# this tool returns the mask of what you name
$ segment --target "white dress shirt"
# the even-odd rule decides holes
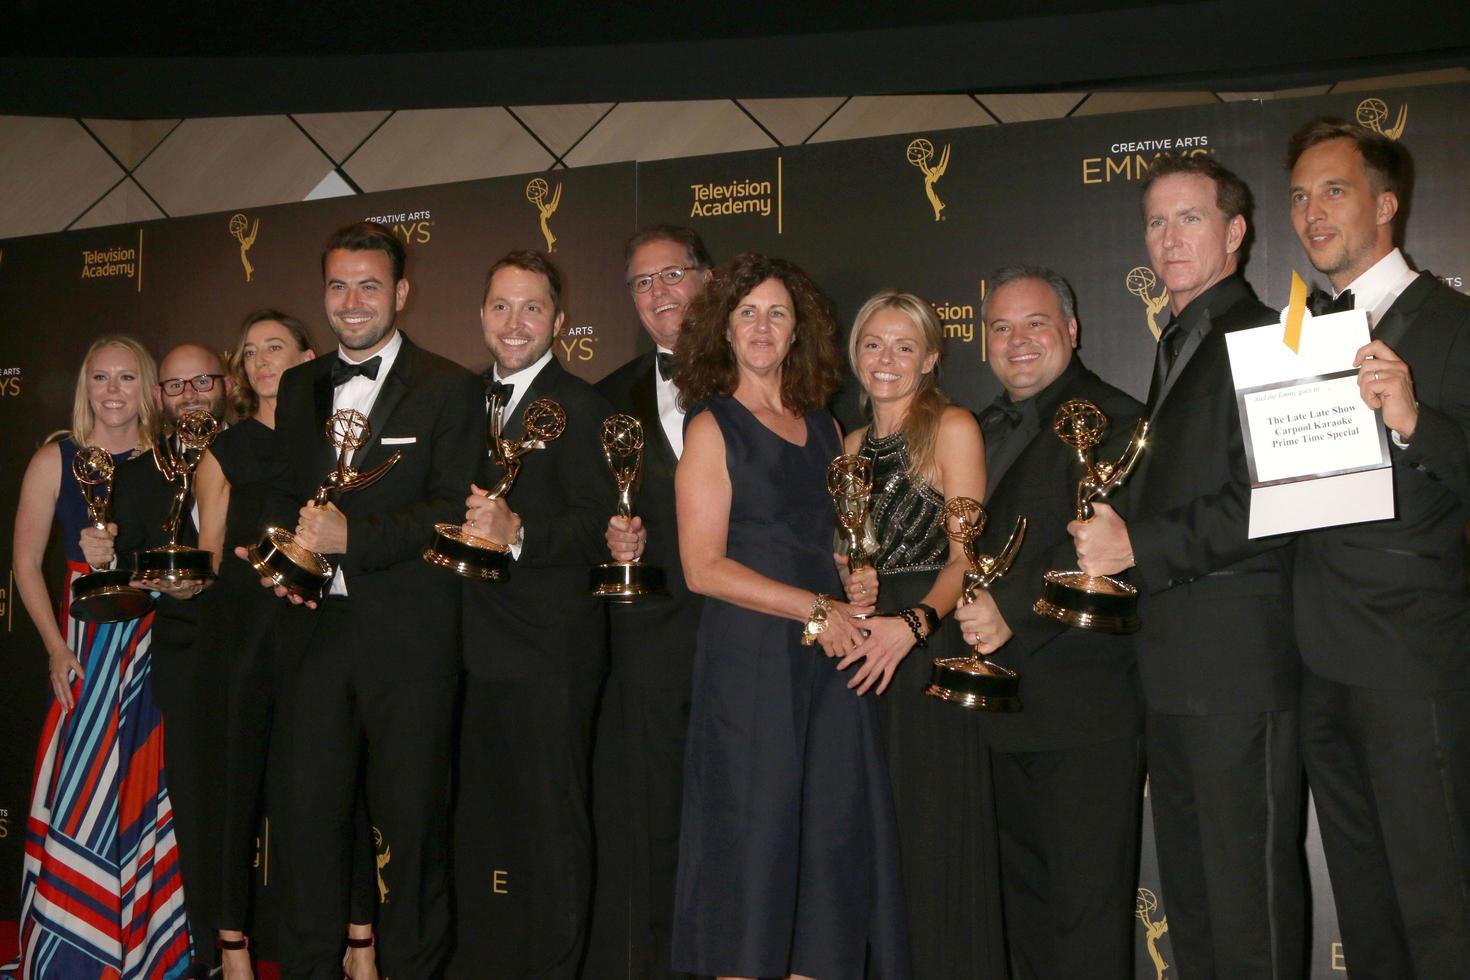
[[[554,355],[550,346],[541,357],[530,365],[508,375],[501,376],[498,365],[494,368],[493,379],[502,383],[513,385],[510,397],[505,404],[502,415],[503,420],[509,420],[538,375],[547,365]],[[524,526],[515,541],[510,543],[511,554],[517,561],[521,556],[524,537]]]
[[[1375,328],[1382,317],[1416,278],[1417,274],[1407,263],[1399,249],[1395,248],[1344,288],[1353,292],[1355,309],[1367,312],[1370,331]]]
[[[655,384],[658,414],[662,428],[677,459],[682,458],[683,440],[684,410],[678,405],[678,390],[671,377],[666,380],[660,374],[655,363]],[[658,346],[657,352],[673,354],[666,348]]]
[[[333,412],[354,408],[365,416],[369,415],[385,380],[393,366],[403,343],[402,335],[395,330],[387,344],[373,355],[382,358],[375,380],[362,375],[358,375],[335,387],[332,406]],[[328,591],[330,595],[344,596],[348,594],[343,572],[340,565],[336,570]],[[358,352],[345,350],[339,346],[337,354],[341,360],[354,364],[369,359]],[[356,450],[348,452],[349,463]]]

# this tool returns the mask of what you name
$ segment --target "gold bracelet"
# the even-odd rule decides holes
[[[812,646],[817,642],[818,637],[827,629],[832,597],[826,594],[818,593],[811,611],[804,627],[800,640],[803,646]]]

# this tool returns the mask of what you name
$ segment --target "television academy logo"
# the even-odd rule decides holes
[[[260,224],[257,218],[252,226],[246,215],[242,213],[236,213],[229,219],[228,226],[229,233],[239,242],[239,257],[245,273],[246,283],[252,282],[254,268],[248,257],[248,253],[255,243]],[[250,228],[247,235],[246,228]]]
[[[1125,277],[1125,285],[1129,293],[1135,295],[1144,303],[1147,313],[1147,326],[1155,341],[1160,339],[1162,328],[1157,319],[1158,315],[1169,303],[1170,297],[1167,287],[1163,288],[1157,296],[1151,295],[1153,289],[1158,285],[1156,276],[1153,270],[1146,266],[1138,266],[1129,271]]]
[[[907,145],[906,156],[908,163],[920,169],[923,174],[924,191],[932,208],[935,222],[943,220],[942,212],[946,206],[935,191],[935,184],[945,175],[950,160],[951,144],[945,144],[937,164],[930,165],[935,153],[935,147],[929,139],[920,137],[913,140]]]
[[[560,203],[563,185],[559,182],[553,192],[545,179],[538,177],[528,182],[525,189],[525,199],[538,209],[541,230],[546,243],[547,253],[554,253],[557,238],[549,227],[548,221],[555,213]],[[550,202],[547,201],[547,194],[551,195]]]
[[[1370,97],[1363,100],[1357,105],[1355,113],[1356,120],[1365,127],[1390,139],[1397,141],[1402,135],[1406,126],[1408,110],[1407,102],[1400,106],[1393,125],[1385,129],[1384,125],[1387,121],[1390,114],[1386,101],[1376,97]]]

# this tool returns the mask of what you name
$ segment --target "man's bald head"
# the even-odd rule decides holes
[[[160,381],[155,391],[155,399],[169,421],[173,421],[189,411],[203,409],[223,420],[230,383],[220,353],[202,344],[183,343],[170,350],[160,363],[159,372]],[[179,388],[178,393],[170,394],[171,388]],[[200,390],[200,384],[208,385],[207,390]]]

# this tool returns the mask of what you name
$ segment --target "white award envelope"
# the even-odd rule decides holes
[[[1392,470],[1387,433],[1378,414],[1363,403],[1352,363],[1357,350],[1371,340],[1365,311],[1354,310],[1317,317],[1304,314],[1298,352],[1294,352],[1284,343],[1281,323],[1226,334],[1252,490],[1248,533],[1250,538],[1391,518],[1395,515]]]

